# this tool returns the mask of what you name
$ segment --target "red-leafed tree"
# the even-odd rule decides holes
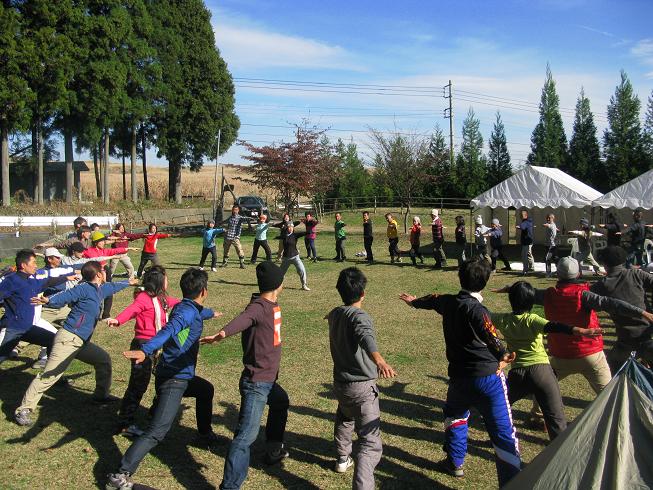
[[[316,194],[330,189],[333,184],[336,172],[337,160],[331,147],[323,136],[325,131],[304,124],[296,125],[295,136],[295,141],[258,147],[244,141],[240,143],[248,150],[250,155],[243,157],[253,163],[248,170],[254,177],[241,179],[255,185],[263,191],[272,191],[288,212],[298,204],[300,196],[309,198]]]

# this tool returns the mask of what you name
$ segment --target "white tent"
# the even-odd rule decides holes
[[[514,226],[515,219],[511,220],[508,209],[527,209],[535,224],[534,235],[534,243],[545,244],[545,228],[540,224],[544,223],[546,214],[552,212],[556,215],[558,227],[563,235],[567,229],[577,229],[580,218],[591,216],[591,203],[601,197],[601,193],[559,169],[526,165],[523,169],[472,200],[470,206],[475,209],[485,208],[480,213],[487,224],[492,217],[499,217],[504,227],[504,232],[510,231],[510,236],[515,236]],[[497,208],[507,210],[498,213]]]
[[[653,169],[650,170],[620,186],[597,199],[593,200],[593,205],[602,208],[612,208],[621,209],[625,208],[632,209],[642,208],[647,210],[653,208]]]

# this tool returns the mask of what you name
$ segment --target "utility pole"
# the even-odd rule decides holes
[[[219,156],[220,152],[221,134],[221,129],[219,129],[218,132],[216,157],[214,179],[214,186],[213,199],[212,214],[214,220],[216,216],[217,193],[218,175]]]
[[[452,83],[449,79],[449,83],[443,87],[443,91],[448,89],[448,96],[446,91],[442,97],[449,99],[449,107],[444,109],[444,118],[449,119],[449,123],[450,155],[450,164],[453,169],[454,164],[454,160],[453,125],[452,97]]]

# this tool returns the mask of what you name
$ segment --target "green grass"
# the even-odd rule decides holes
[[[361,265],[369,280],[364,308],[374,317],[381,352],[399,371],[396,379],[380,381],[384,457],[376,470],[377,485],[383,489],[428,488],[494,488],[497,484],[493,453],[478,412],[470,418],[469,447],[465,479],[457,480],[437,472],[434,463],[443,458],[442,407],[447,389],[446,378],[447,366],[440,317],[432,312],[411,310],[398,299],[399,293],[457,292],[457,272],[389,265],[382,215],[375,215],[375,256],[381,263],[371,266]],[[332,367],[325,314],[340,303],[334,284],[343,265],[325,260],[306,264],[311,292],[301,291],[298,276],[290,268],[281,297],[283,353],[279,382],[288,391],[291,402],[286,442],[292,456],[282,466],[266,467],[262,461],[262,438],[253,446],[251,469],[244,489],[314,488],[319,489],[351,489],[351,473],[342,476],[331,471],[334,459],[332,435],[336,403],[331,395]],[[35,372],[29,366],[37,348],[31,347],[20,360],[4,362],[0,379],[0,398],[5,419],[0,425],[0,457],[3,461],[3,485],[13,488],[94,488],[119,462],[130,441],[111,435],[117,407],[98,408],[90,403],[94,380],[92,368],[76,361],[69,370],[74,380],[74,388],[54,388],[43,398],[36,425],[26,430],[10,422],[13,412]],[[160,489],[215,488],[221,481],[226,445],[213,453],[196,446],[193,400],[187,399],[179,424],[174,425],[164,442],[146,457],[134,479]],[[215,385],[214,431],[230,438],[236,425],[239,404],[238,381],[242,369],[240,339],[235,337],[216,345],[202,347],[197,372]],[[254,267],[241,270],[232,265],[210,275],[208,305],[225,313],[223,318],[205,323],[205,333],[212,334],[244,308],[256,286]],[[92,339],[111,353],[114,363],[113,394],[123,395],[129,375],[129,364],[121,355],[133,337],[130,323],[117,330],[99,325]],[[159,253],[169,272],[172,295],[179,295],[178,280],[184,270],[198,261],[202,243],[199,238],[160,240]],[[530,431],[523,426],[530,402],[524,400],[512,407],[523,458],[527,462],[540,452],[547,440],[545,433]],[[585,380],[577,376],[565,379],[561,386],[569,418],[574,419],[594,396]],[[352,266],[354,252],[363,249],[359,213],[344,215],[348,225],[347,252]],[[323,224],[317,239],[318,255],[330,259],[334,253],[332,222]],[[508,311],[507,297],[486,291],[485,302],[492,311]],[[513,282],[517,276],[500,273],[493,276],[487,290]],[[117,294],[113,309],[114,315],[130,302],[130,292]],[[251,234],[243,238],[246,253],[251,252]],[[539,288],[551,283],[536,277],[531,281]],[[153,385],[144,399],[143,407],[150,407]],[[401,238],[401,249],[408,249],[406,236]],[[446,213],[445,218],[448,222],[454,213]]]

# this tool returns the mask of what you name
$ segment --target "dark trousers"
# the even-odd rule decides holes
[[[305,236],[304,238],[304,242],[307,252],[307,258],[317,258],[315,243],[315,239]]]
[[[28,343],[45,347],[49,356],[55,334],[47,330],[37,326],[32,326],[28,331],[20,331],[12,329],[2,329],[0,335],[3,334],[0,346],[0,363],[6,360],[9,356],[12,350],[17,346],[20,341],[28,342]]]
[[[216,245],[208,248],[203,246],[200,260],[199,267],[204,267],[205,262],[207,257],[210,252],[211,256],[211,268],[216,268],[217,262],[217,258]]]
[[[133,360],[131,362],[131,370],[127,388],[123,397],[119,413],[119,425],[120,429],[128,427],[134,423],[136,412],[149,385],[151,377],[153,366],[152,358],[148,356],[142,363],[138,364]],[[130,350],[140,350],[143,344],[149,340],[136,338],[131,341]]]
[[[253,250],[251,258],[251,262],[254,263],[258,260],[257,259],[259,248],[263,248],[266,256],[266,260],[269,261],[272,259],[272,253],[269,245],[267,240],[259,240],[255,239],[254,241]]]
[[[390,256],[393,262],[395,258],[399,259],[400,257],[400,252],[398,246],[398,244],[399,238],[389,238],[389,246],[388,248]]]
[[[557,263],[558,259],[557,252],[557,246],[549,246],[547,253],[545,257],[545,263],[546,273],[551,274],[552,270],[551,265]]]
[[[496,269],[497,260],[501,260],[503,263],[505,268],[508,269],[511,267],[509,262],[503,253],[502,246],[498,246],[492,248],[491,256],[492,270]]]
[[[641,358],[653,368],[653,340],[649,339],[643,339],[641,340],[624,342],[624,341],[617,340],[611,349],[606,352],[606,358],[613,376],[619,370],[630,356],[631,352],[636,351],[636,358]]]
[[[372,262],[373,260],[373,253],[372,248],[373,240],[374,240],[373,236],[365,236],[364,239],[364,246],[366,253],[367,261]]]
[[[416,265],[416,257],[420,259],[420,263],[421,261],[423,264],[423,256],[420,252],[420,242],[416,242],[413,244],[411,244],[411,248],[409,252],[410,257],[413,264],[414,265]]]
[[[111,318],[111,310],[113,302],[113,295],[109,295],[104,299],[103,306],[102,315],[102,319]],[[107,264],[104,269],[106,276],[106,282],[112,282],[112,274],[110,266]]]
[[[214,390],[213,385],[205,379],[196,376],[190,380],[186,380],[171,378],[164,379],[156,378],[155,382],[156,390],[156,405],[153,417],[147,430],[127,450],[122,459],[119,472],[133,474],[149,451],[162,441],[170,429],[175,419],[183,397],[196,397],[196,415],[198,430],[201,434],[209,433],[211,429],[212,406]]]
[[[336,252],[336,260],[344,260],[346,259],[345,250],[345,246],[344,244],[345,238],[336,238],[335,246]]]
[[[269,445],[275,444],[280,445],[283,441],[287,419],[289,404],[289,399],[285,390],[275,382],[253,382],[247,378],[241,376],[240,383],[241,403],[238,424],[225,461],[223,480],[220,486],[222,490],[240,489],[247,476],[250,457],[250,447],[257,438],[266,403],[269,407],[268,416],[266,426],[266,439]]]
[[[534,395],[542,410],[550,441],[552,440],[565,430],[567,426],[563,403],[557,378],[550,364],[537,364],[526,367],[511,368],[507,380],[509,400],[511,405],[523,398],[530,395]]]
[[[159,261],[156,253],[150,253],[142,252],[140,262],[138,269],[137,276],[140,278],[147,262],[151,261],[152,265],[159,265]]]

